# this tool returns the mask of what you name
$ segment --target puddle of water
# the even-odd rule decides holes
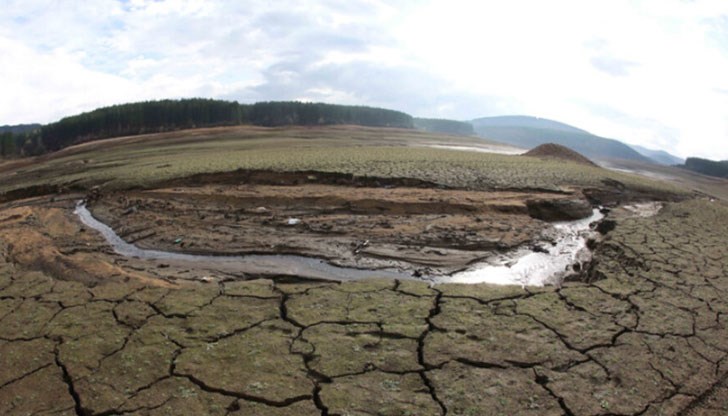
[[[83,203],[78,203],[74,212],[85,225],[100,232],[116,253],[126,257],[169,262],[179,266],[194,268],[208,268],[233,274],[244,273],[259,275],[273,275],[344,281],[371,278],[411,279],[428,281],[434,283],[484,283],[541,286],[549,284],[559,284],[565,276],[571,273],[571,266],[576,263],[590,261],[591,254],[586,247],[586,240],[591,231],[588,224],[603,218],[602,214],[596,209],[591,217],[576,221],[553,223],[556,244],[546,247],[547,253],[537,252],[527,249],[520,249],[495,257],[468,270],[448,276],[414,278],[410,273],[396,270],[370,270],[334,266],[321,259],[292,255],[258,255],[230,256],[198,255],[142,249],[126,242],[109,227],[95,219]]]
[[[557,236],[556,243],[552,246],[543,247],[547,252],[535,252],[526,249],[518,250],[506,256],[499,256],[488,261],[474,266],[468,270],[436,279],[437,283],[489,283],[503,285],[542,286],[550,284],[560,284],[565,276],[573,273],[572,265],[576,263],[583,263],[591,260],[591,253],[586,247],[586,241],[589,235],[593,233],[589,226],[593,222],[598,221],[604,217],[600,211],[595,209],[590,217],[575,221],[554,223],[553,227]]]
[[[525,150],[505,146],[501,147],[493,146],[468,146],[446,145],[427,145],[427,147],[452,150],[469,151],[509,155],[519,155],[525,153]]]
[[[660,202],[649,202],[645,203],[641,203],[621,206],[622,208],[632,215],[637,217],[646,218],[651,217],[657,215],[664,205]]]
[[[640,175],[651,179],[655,179],[665,181],[673,181],[677,179],[677,177],[666,173],[662,173],[640,169],[631,169],[618,167],[613,165],[606,162],[600,162],[599,164],[603,167],[610,170],[618,172]]]

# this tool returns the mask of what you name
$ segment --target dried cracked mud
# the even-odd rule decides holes
[[[720,415],[728,413],[728,206],[695,199],[666,205],[656,217],[615,218],[616,226],[597,248],[590,282],[569,282],[559,287],[532,288],[480,285],[441,285],[433,287],[414,281],[373,280],[339,283],[262,279],[204,284],[165,278],[164,273],[186,273],[163,268],[154,277],[144,268],[105,249],[101,238],[75,224],[66,203],[10,205],[0,212],[0,414],[87,415],[374,415]]]
[[[504,191],[499,192],[390,186],[385,183],[377,187],[351,186],[315,182],[340,177],[320,178],[314,175],[269,174],[263,183],[225,184],[164,188],[141,191],[125,191],[101,196],[88,202],[92,214],[139,248],[208,255],[285,254],[323,258],[338,266],[373,269],[394,268],[431,274],[452,273],[491,255],[493,251],[517,247],[531,242],[544,232],[548,224],[534,217],[560,215],[565,219],[587,218],[593,211],[584,196],[577,192],[551,193]],[[558,205],[572,205],[571,211]],[[302,181],[296,186],[291,186],[291,181]]]

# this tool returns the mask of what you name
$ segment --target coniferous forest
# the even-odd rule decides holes
[[[196,98],[192,99],[149,101],[111,106],[64,118],[56,122],[41,126],[29,132],[17,133],[6,131],[0,134],[0,156],[30,156],[58,150],[74,144],[114,137],[169,131],[192,128],[248,124],[261,126],[320,125],[349,124],[378,127],[413,128],[413,120],[410,115],[397,111],[372,107],[296,102],[261,102],[250,105],[229,101]]]
[[[728,178],[728,160],[722,161],[715,161],[694,157],[689,157],[683,166],[678,166],[686,169],[706,175],[711,176],[724,178]]]

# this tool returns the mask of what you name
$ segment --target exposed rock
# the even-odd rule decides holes
[[[584,199],[578,198],[562,199],[534,199],[526,201],[529,215],[534,218],[550,222],[559,221],[570,221],[589,217],[592,213],[592,207],[590,203]]]
[[[616,221],[608,219],[604,219],[598,223],[595,229],[598,232],[603,235],[608,233],[612,231],[616,226]]]

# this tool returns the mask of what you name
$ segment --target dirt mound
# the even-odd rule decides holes
[[[597,167],[595,163],[579,153],[564,146],[552,143],[546,143],[536,147],[523,154],[525,156],[544,158],[548,158],[572,161],[574,162]]]

